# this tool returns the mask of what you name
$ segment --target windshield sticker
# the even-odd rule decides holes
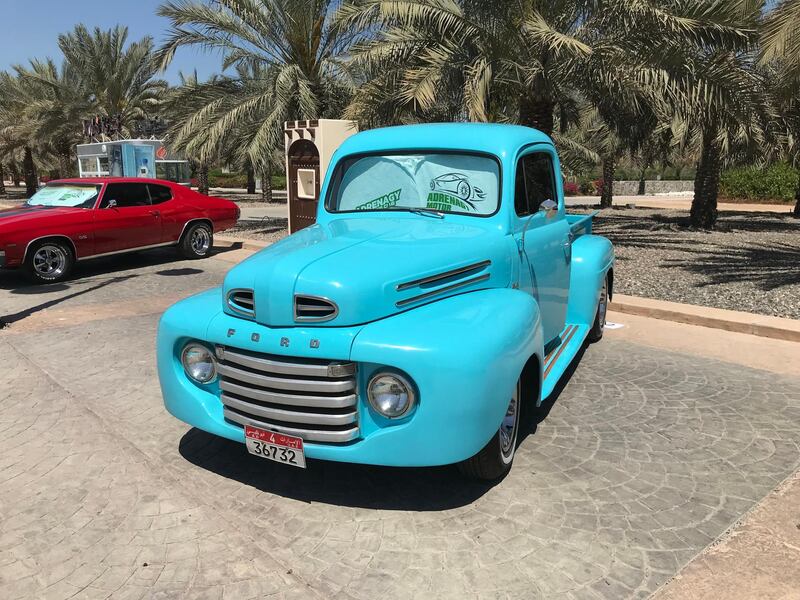
[[[428,194],[427,201],[427,207],[439,210],[450,211],[454,206],[465,210],[476,209],[475,202],[485,199],[485,192],[479,188],[471,185],[468,176],[462,173],[451,172],[437,177],[430,181],[430,187],[433,191]]]
[[[401,191],[402,187],[363,204],[356,206],[354,210],[377,210],[390,208],[396,206],[400,198]]]

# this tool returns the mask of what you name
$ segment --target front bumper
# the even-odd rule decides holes
[[[441,314],[440,302],[366,325],[353,327],[271,328],[222,313],[218,289],[173,305],[163,316],[159,326],[157,355],[160,381],[166,409],[177,418],[204,431],[243,443],[243,427],[225,418],[218,384],[200,386],[187,378],[180,363],[180,351],[189,340],[278,356],[354,361],[357,365],[358,438],[346,443],[303,443],[307,458],[391,466],[430,466],[454,463],[473,456],[488,442],[501,422],[518,377],[536,342],[531,336],[521,335],[515,323],[504,336],[503,328],[481,329],[480,318],[497,318],[491,302],[482,310],[472,301],[465,304],[458,296],[447,300],[448,308]],[[407,374],[418,388],[418,403],[409,415],[395,421],[380,416],[369,405],[362,393],[371,375],[387,366]],[[453,317],[463,305],[470,308],[472,320],[465,330],[465,320]],[[480,331],[491,331],[489,340]]]

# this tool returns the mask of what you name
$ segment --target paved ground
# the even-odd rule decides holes
[[[554,402],[540,412],[537,426],[522,442],[513,473],[496,487],[465,482],[450,468],[400,470],[312,462],[308,471],[290,470],[247,455],[240,445],[220,440],[177,422],[163,411],[155,372],[153,342],[158,313],[172,298],[219,283],[235,250],[201,262],[176,261],[168,250],[95,264],[78,279],[55,289],[27,288],[16,276],[0,275],[0,314],[13,323],[0,334],[0,407],[0,598],[280,597],[319,598],[431,597],[440,598],[639,598],[648,596],[800,466],[800,379],[632,342],[627,330],[609,331],[602,343],[589,347]]]

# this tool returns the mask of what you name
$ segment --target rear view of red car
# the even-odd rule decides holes
[[[161,180],[138,178],[98,178],[94,179],[69,179],[50,182],[19,207],[0,210],[0,268],[22,268],[33,281],[43,283],[60,281],[68,276],[77,261],[164,246],[175,246],[185,258],[198,259],[210,255],[214,233],[233,227],[237,222],[240,212],[236,204],[227,200],[205,196],[178,184]]]

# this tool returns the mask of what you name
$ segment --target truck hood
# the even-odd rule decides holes
[[[228,294],[235,290],[254,290],[255,321],[268,326],[348,326],[369,322],[446,297],[478,289],[509,286],[511,279],[511,263],[507,237],[487,224],[472,225],[420,216],[409,218],[343,218],[324,225],[317,224],[301,231],[248,258],[230,271],[224,281],[223,306],[227,313],[240,317],[227,303]],[[313,318],[315,308],[334,307],[320,321]]]
[[[0,209],[0,227],[4,228],[36,221],[37,224],[43,220],[49,218],[58,217],[62,215],[85,211],[87,209],[67,207],[48,207],[20,205],[15,207],[4,209]]]

